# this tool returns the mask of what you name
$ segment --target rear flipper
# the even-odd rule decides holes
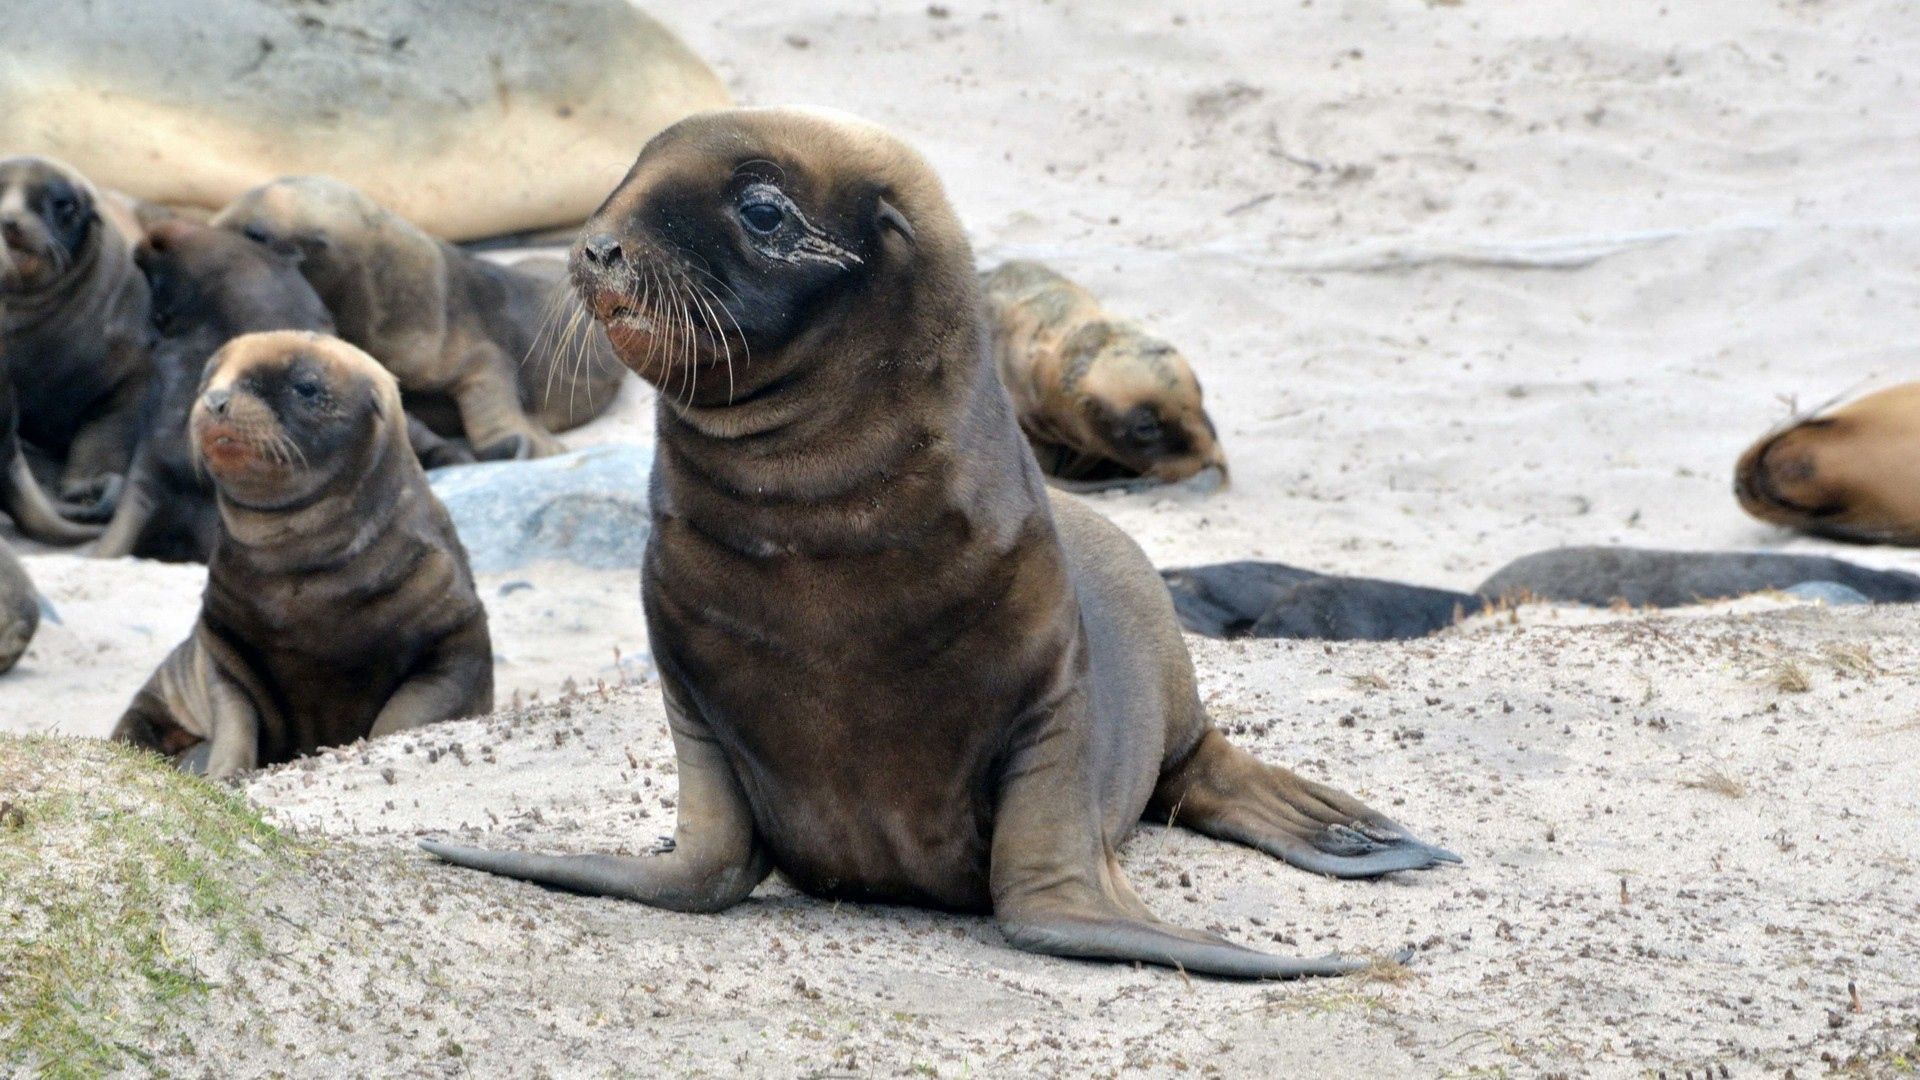
[[[99,525],[80,524],[63,518],[45,492],[40,489],[25,459],[16,444],[4,477],[0,477],[0,506],[13,518],[17,528],[24,536],[44,543],[70,545],[81,543],[98,537],[103,530]]]
[[[1146,811],[1149,816],[1261,850],[1303,870],[1341,878],[1362,878],[1462,861],[1455,853],[1419,841],[1404,827],[1348,795],[1260,761],[1229,743],[1217,730],[1209,729],[1185,760],[1163,774]]]

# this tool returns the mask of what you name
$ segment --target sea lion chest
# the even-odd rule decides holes
[[[404,536],[376,546],[347,563],[297,572],[268,574],[238,568],[218,550],[209,569],[209,584],[202,617],[207,630],[218,637],[246,669],[241,680],[251,691],[261,718],[261,759],[296,756],[365,736],[392,694],[416,671],[436,643],[470,619],[479,604],[451,553],[419,536]]]
[[[682,686],[725,750],[753,809],[756,828],[783,873],[807,891],[830,896],[971,909],[988,907],[988,859],[999,774],[1009,746],[1057,691],[1066,644],[1058,639],[1061,570],[1034,534],[987,545],[959,517],[905,545],[844,555],[739,550],[668,514],[656,516],[644,580],[644,596],[657,662]]]

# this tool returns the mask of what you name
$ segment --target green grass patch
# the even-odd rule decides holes
[[[0,1073],[16,1069],[55,1080],[154,1065],[155,1049],[177,1038],[180,1014],[213,989],[196,958],[210,946],[262,957],[266,951],[248,897],[297,850],[237,793],[181,773],[150,754],[98,740],[0,736]]]

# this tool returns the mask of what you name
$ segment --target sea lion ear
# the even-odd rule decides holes
[[[916,244],[916,235],[912,225],[900,211],[883,196],[877,198],[874,212],[875,226],[882,230],[890,229],[898,233],[910,246]]]

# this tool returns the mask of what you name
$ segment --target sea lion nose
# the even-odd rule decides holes
[[[622,249],[617,239],[609,233],[598,233],[586,239],[582,247],[582,252],[587,261],[599,267],[604,267],[610,265],[621,257]]]
[[[224,388],[217,388],[207,391],[202,397],[202,403],[209,413],[215,416],[225,416],[231,397],[231,391]]]
[[[0,218],[0,238],[10,244],[18,244],[24,241],[24,230],[20,217],[10,214]]]

